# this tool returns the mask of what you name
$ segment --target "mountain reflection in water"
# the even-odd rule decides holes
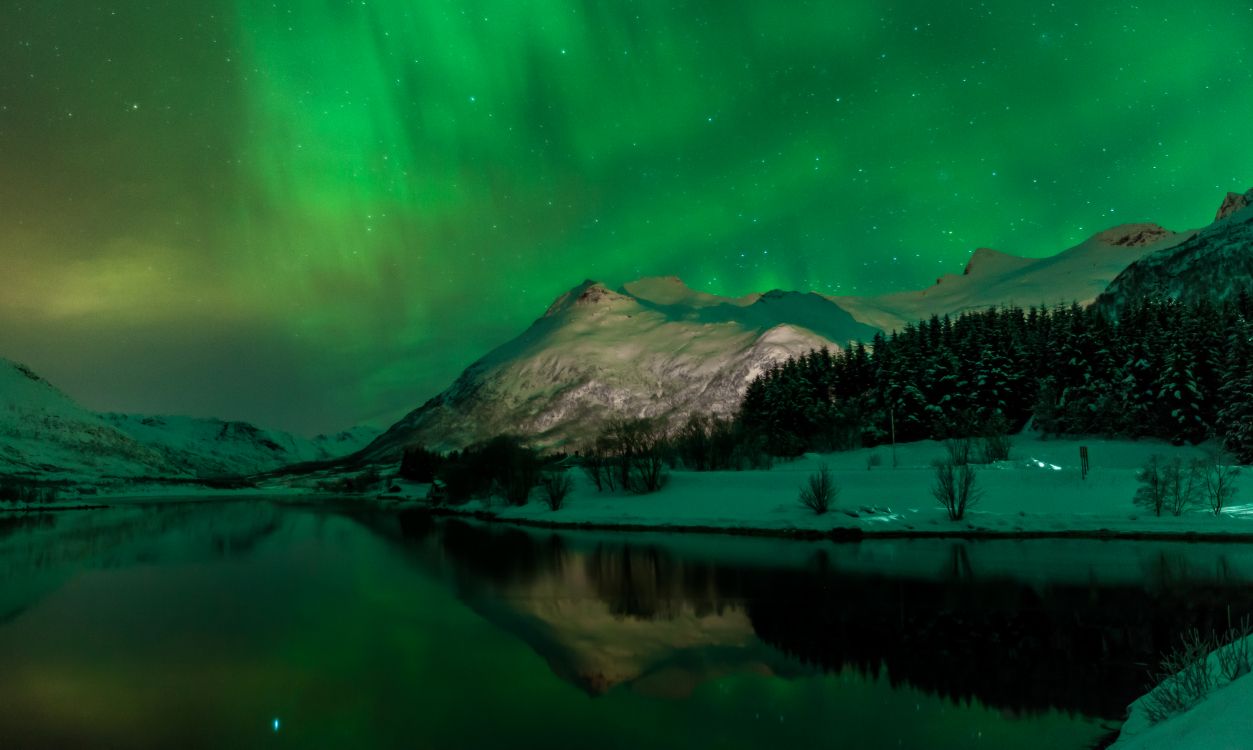
[[[461,596],[488,618],[527,641],[562,677],[595,694],[624,682],[649,686],[648,676],[665,671],[671,692],[677,675],[687,690],[703,679],[736,669],[792,675],[814,669],[837,672],[847,668],[960,701],[975,699],[989,706],[1028,713],[1054,709],[1108,719],[1123,717],[1126,705],[1145,690],[1148,670],[1187,628],[1221,629],[1253,611],[1248,584],[1253,558],[1235,546],[1090,542],[974,542],[957,540],[894,542],[893,564],[866,564],[860,552],[878,542],[844,545],[728,539],[727,545],[763,546],[762,558],[747,564],[670,548],[665,539],[633,543],[630,537],[539,533],[436,518],[417,512],[400,516],[402,537],[425,547],[456,582]],[[772,564],[770,546],[801,547],[802,553]],[[981,571],[978,560],[984,551],[1000,563]],[[1073,558],[1059,567],[1056,557],[1073,551]],[[1038,573],[1038,567],[1061,568],[1056,575]]]
[[[329,747],[717,747],[739,750],[832,743],[868,748],[989,746],[1036,750],[1088,747],[1121,718],[1125,705],[1145,688],[1148,666],[1188,627],[1221,627],[1249,612],[1253,550],[1241,545],[1052,541],[1025,542],[902,540],[840,544],[726,536],[533,532],[370,506],[293,501],[135,503],[103,511],[3,516],[0,530],[0,746],[25,748],[102,747]]]

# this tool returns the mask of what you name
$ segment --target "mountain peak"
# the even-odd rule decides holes
[[[1253,188],[1242,194],[1232,192],[1228,192],[1216,214],[1215,221],[1221,220],[1249,206],[1253,201]]]
[[[968,276],[997,271],[1008,264],[1012,264],[1023,259],[991,248],[982,247],[976,249],[972,254],[962,274]]]
[[[1107,246],[1138,247],[1149,245],[1174,234],[1174,233],[1154,223],[1135,223],[1120,225],[1099,233],[1094,237],[1097,241]]]
[[[588,279],[576,286],[555,300],[545,313],[545,318],[567,310],[579,307],[589,307],[603,303],[626,299],[623,295],[611,290],[602,283]]]

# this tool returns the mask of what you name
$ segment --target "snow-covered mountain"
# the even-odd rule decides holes
[[[962,275],[948,274],[938,279],[935,285],[923,290],[868,297],[839,296],[830,298],[860,321],[885,331],[899,329],[907,323],[928,319],[933,315],[956,315],[966,311],[1011,304],[1027,307],[1033,306],[1092,302],[1124,268],[1148,254],[1177,245],[1193,236],[1195,232],[1174,233],[1155,224],[1126,224],[1098,233],[1082,243],[1051,257],[1041,258],[1024,258],[985,248],[975,250]]]
[[[17,475],[45,479],[64,478],[80,480],[238,476],[265,471],[298,462],[331,459],[357,451],[379,434],[373,428],[358,428],[331,436],[303,439],[284,432],[263,430],[247,423],[185,417],[147,417],[117,414],[99,414],[88,410],[24,366],[0,358],[0,475]]]
[[[641,279],[616,291],[589,280],[560,297],[527,331],[470,366],[450,388],[401,420],[366,450],[366,458],[394,459],[407,444],[422,443],[441,448],[459,447],[505,431],[531,435],[548,444],[576,447],[591,439],[610,415],[657,417],[677,421],[692,413],[731,415],[748,383],[771,364],[820,346],[836,347],[852,340],[872,338],[876,330],[854,320],[846,311],[819,295],[777,291],[735,299],[695,292],[674,277]]]
[[[104,477],[128,477],[183,474],[163,454],[116,427],[103,417],[82,407],[25,366],[0,359],[0,474],[43,476],[68,474]]]
[[[1182,241],[1159,249],[1129,265],[1111,282],[1097,302],[1102,308],[1115,312],[1130,301],[1147,296],[1159,296],[1191,302],[1204,298],[1219,303],[1244,290],[1253,290],[1253,189],[1243,194],[1229,193],[1218,212],[1216,221]]]
[[[654,416],[675,424],[693,413],[731,415],[749,381],[772,364],[821,346],[837,348],[929,317],[1010,304],[1021,306],[1090,303],[1103,293],[1100,303],[1112,306],[1129,297],[1156,291],[1186,297],[1203,293],[1220,298],[1253,279],[1253,192],[1227,195],[1213,225],[1180,234],[1149,223],[1115,226],[1057,255],[1039,259],[1019,257],[989,249],[975,250],[963,273],[944,276],[928,289],[870,297],[828,296],[779,290],[732,299],[692,290],[675,277],[645,278],[615,290],[589,280],[558,298],[524,333],[474,363],[447,389],[379,436],[363,429],[307,440],[237,422],[184,418],[93,414],[16,365],[0,362],[0,471],[39,471],[56,466],[120,476],[244,474],[359,452],[367,460],[396,460],[405,446],[419,442],[440,449],[460,447],[507,431],[528,435],[547,445],[577,448],[587,443],[611,416]]]
[[[1040,259],[1022,258],[987,249],[976,250],[962,275],[948,275],[926,290],[871,297],[826,297],[816,294],[776,291],[732,299],[697,292],[673,277],[645,278],[615,291],[589,280],[559,298],[529,330],[470,366],[450,388],[404,418],[365,451],[368,459],[395,459],[406,444],[421,443],[440,448],[457,448],[506,431],[533,436],[545,444],[577,447],[587,442],[611,415],[662,417],[674,425],[693,413],[732,415],[749,381],[771,364],[820,346],[835,348],[930,317],[1007,304],[1034,305],[1092,301],[1123,268],[1146,254],[1179,243],[1193,234],[1171,232],[1153,224],[1130,224],[1107,230],[1056,256]]]

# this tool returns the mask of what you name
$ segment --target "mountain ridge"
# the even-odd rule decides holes
[[[693,413],[731,415],[750,378],[775,362],[821,346],[835,348],[932,317],[1009,305],[1026,307],[1095,303],[1124,271],[1141,260],[1187,244],[1207,229],[1175,232],[1153,223],[1139,221],[1103,230],[1052,256],[1031,259],[988,248],[975,249],[961,274],[945,274],[929,288],[863,297],[774,290],[730,299],[692,289],[675,276],[644,277],[615,288],[590,279],[564,293],[521,335],[498,347],[467,368],[450,387],[405,416],[360,454],[371,460],[395,460],[405,445],[420,442],[441,449],[461,447],[501,432],[520,432],[541,444],[574,448],[586,443],[608,414],[661,417],[673,425]],[[692,340],[720,325],[737,330],[701,369],[690,360]],[[676,342],[668,352],[643,352],[637,339],[670,326]],[[553,348],[555,339],[577,339],[586,360],[604,360],[597,366],[581,366],[576,357]],[[600,337],[594,321],[621,323],[625,316],[637,329]],[[654,366],[684,374],[673,381],[641,374],[650,366],[636,360],[647,353]],[[640,370],[634,381],[605,374],[615,367]],[[1223,201],[1219,222],[1232,216],[1233,194]],[[693,379],[701,373],[707,380],[702,390]]]
[[[150,416],[95,412],[85,408],[27,366],[0,357],[0,474],[45,479],[102,479],[131,480],[143,478],[194,479],[249,475],[304,461],[331,459],[358,451],[379,433],[371,428],[356,428],[333,435],[304,439],[280,431],[266,430],[246,422],[178,416]]]

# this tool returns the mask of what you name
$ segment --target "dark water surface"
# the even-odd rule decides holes
[[[1244,546],[1071,541],[988,542],[890,541],[843,545],[725,537],[530,532],[378,510],[257,503],[168,504],[0,519],[0,747],[44,747],[785,748],[1083,748],[1117,725],[1127,702],[1143,691],[1146,667],[1186,626],[1215,627],[1252,610],[1253,553]]]

